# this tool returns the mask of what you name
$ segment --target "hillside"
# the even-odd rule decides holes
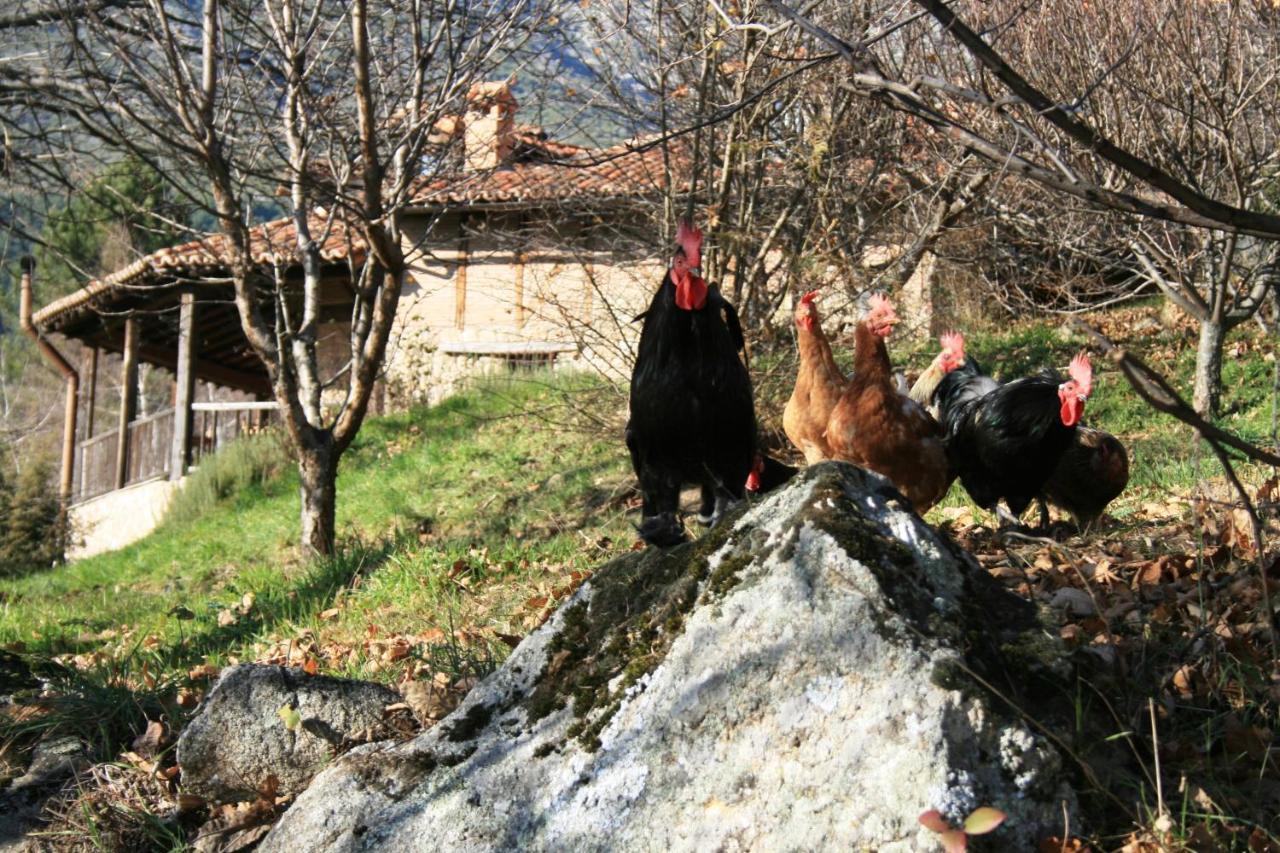
[[[624,396],[592,380],[531,374],[485,383],[436,407],[369,421],[343,464],[338,485],[340,557],[315,566],[300,563],[291,544],[296,534],[296,482],[269,437],[196,475],[196,488],[211,496],[130,548],[43,573],[0,581],[0,647],[35,658],[59,660],[55,693],[37,714],[0,716],[4,756],[19,755],[38,731],[70,731],[92,739],[101,758],[113,758],[152,718],[178,729],[217,668],[238,660],[289,662],[316,671],[397,683],[423,681],[441,684],[453,702],[599,564],[634,545],[635,492],[621,436]],[[1115,720],[1114,742],[1071,744],[1086,779],[1121,746],[1154,774],[1153,750],[1158,748],[1175,825],[1167,839],[1280,844],[1280,777],[1271,754],[1279,700],[1269,676],[1266,624],[1259,617],[1258,551],[1211,454],[1183,427],[1144,408],[1115,371],[1102,363],[1086,420],[1119,435],[1130,451],[1132,479],[1101,530],[1055,543],[1046,539],[1005,546],[993,540],[990,517],[972,508],[959,485],[928,517],[977,555],[980,563],[1015,592],[1042,603],[1066,642],[1096,666],[1081,670],[1079,695],[1063,699],[1091,709],[1107,706]],[[1223,426],[1256,443],[1273,441],[1276,342],[1249,328],[1233,339],[1226,367]],[[1187,387],[1196,343],[1191,325],[1161,326],[1154,302],[1099,315],[1091,320]],[[1066,361],[1082,342],[1044,322],[969,335],[969,348],[999,375],[1012,376]],[[1092,844],[1107,850],[1152,837],[1156,793],[1146,785],[1134,790],[1088,789]],[[755,354],[762,420],[773,429],[795,370],[787,339]],[[1242,473],[1274,519],[1274,482],[1262,468],[1243,466]],[[894,349],[895,359],[919,369],[933,353]],[[1161,736],[1158,747],[1151,744],[1148,697],[1156,697]],[[172,837],[159,831],[149,843],[166,850]]]

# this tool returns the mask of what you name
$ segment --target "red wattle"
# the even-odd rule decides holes
[[[678,307],[684,310],[698,310],[704,307],[707,297],[708,289],[705,281],[698,276],[689,273],[675,283],[675,300]]]
[[[749,473],[745,486],[747,490],[752,492],[759,491],[761,487],[761,482],[759,474],[754,470]]]
[[[1060,417],[1063,424],[1068,427],[1074,426],[1079,422],[1083,409],[1083,404],[1077,399],[1073,397],[1062,398],[1060,413]]]

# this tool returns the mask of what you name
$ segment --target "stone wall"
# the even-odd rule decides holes
[[[141,483],[114,491],[72,507],[69,512],[72,531],[72,545],[68,550],[68,559],[75,560],[124,547],[148,535],[161,521],[179,485],[164,478]]]
[[[453,392],[467,378],[488,372],[506,372],[532,364],[551,362],[555,368],[589,369],[617,379],[629,375],[631,354],[641,327],[631,320],[645,309],[664,272],[659,260],[619,261],[578,232],[558,226],[557,244],[551,245],[537,227],[509,215],[490,219],[483,231],[474,222],[464,227],[456,214],[430,224],[426,217],[408,222],[405,241],[412,247],[410,280],[405,285],[387,353],[385,376],[387,405],[391,408],[436,401]]]

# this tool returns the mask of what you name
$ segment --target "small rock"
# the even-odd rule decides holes
[[[1158,319],[1149,315],[1144,315],[1137,320],[1132,327],[1132,331],[1138,333],[1154,333],[1165,328]]]
[[[247,664],[226,669],[180,738],[177,750],[184,791],[218,803],[255,799],[258,787],[273,775],[277,777],[279,795],[297,794],[351,736],[376,728],[382,720],[384,707],[400,700],[394,690],[372,683],[303,674],[301,669]],[[300,715],[300,724],[291,731],[282,720],[278,711],[287,705]]]
[[[1090,595],[1085,591],[1070,587],[1065,587],[1055,592],[1050,602],[1052,607],[1063,610],[1069,615],[1081,617],[1096,615],[1096,608]]]
[[[74,736],[61,736],[42,739],[33,749],[31,761],[25,772],[0,793],[0,853],[14,853],[36,849],[36,845],[27,839],[27,834],[38,827],[45,802],[70,776],[92,764],[84,743]]]
[[[42,788],[60,782],[92,763],[83,742],[76,737],[68,735],[44,739],[39,742],[33,750],[31,762],[24,775],[20,776],[11,783],[10,790],[15,791],[27,788]]]

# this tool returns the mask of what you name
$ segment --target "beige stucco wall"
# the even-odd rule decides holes
[[[173,496],[180,484],[164,479],[141,483],[108,493],[70,508],[70,518],[73,534],[73,543],[68,552],[68,559],[75,560],[124,547],[142,538],[154,530],[161,520]]]
[[[388,348],[385,372],[388,404],[394,408],[416,402],[434,402],[453,392],[466,377],[487,371],[508,371],[508,358],[499,355],[449,354],[448,349],[484,349],[484,344],[557,344],[565,349],[554,358],[556,368],[589,369],[622,379],[629,375],[632,352],[641,328],[631,320],[644,310],[661,280],[664,265],[656,260],[618,263],[612,253],[572,234],[557,246],[539,245],[536,226],[498,219],[490,222],[491,234],[477,234],[462,242],[457,217],[437,222],[428,234],[425,219],[410,220],[405,229],[411,267]],[[460,287],[459,270],[465,256],[464,287]],[[520,241],[502,235],[518,234],[524,235]]]

